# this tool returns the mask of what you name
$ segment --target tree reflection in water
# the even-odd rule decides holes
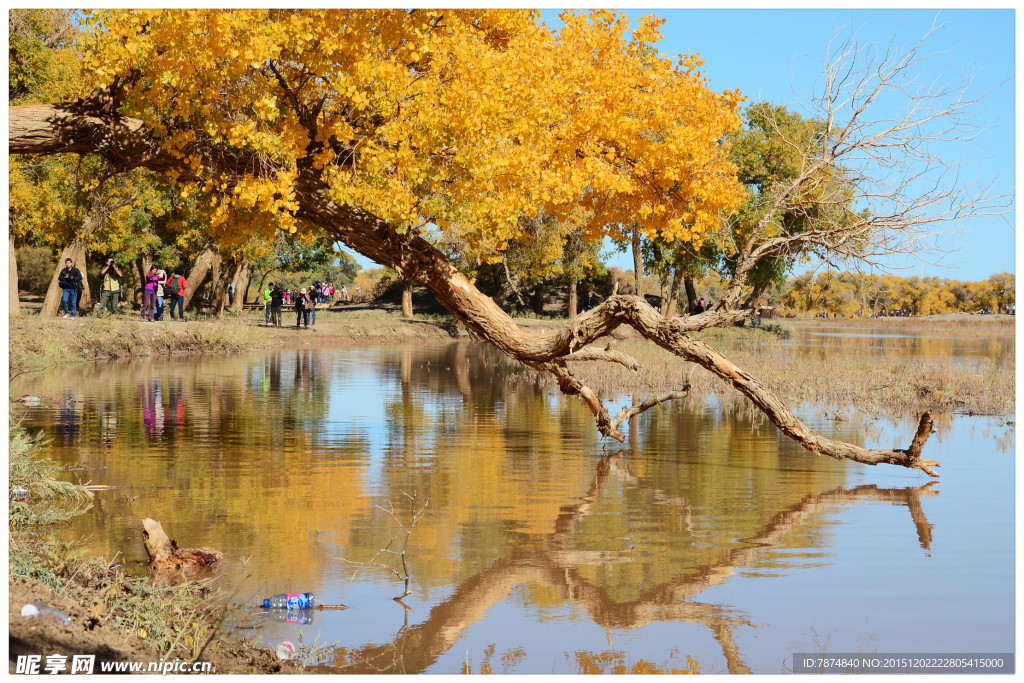
[[[349,673],[419,673],[425,671],[492,607],[506,599],[515,587],[533,582],[553,586],[564,601],[582,608],[594,623],[606,629],[638,629],[658,621],[691,622],[709,628],[721,648],[730,673],[751,673],[734,641],[733,630],[739,626],[754,626],[741,612],[723,605],[698,602],[693,599],[707,588],[724,583],[738,568],[753,566],[764,551],[779,546],[785,534],[838,506],[869,502],[887,502],[908,507],[922,548],[930,550],[932,531],[921,506],[921,495],[937,495],[935,480],[918,487],[888,488],[866,485],[811,494],[776,515],[754,535],[742,540],[744,547],[727,550],[720,560],[640,593],[636,600],[616,603],[603,588],[592,584],[578,571],[580,566],[601,565],[612,559],[605,552],[574,549],[567,544],[601,496],[609,477],[614,476],[639,486],[656,500],[671,498],[622,466],[624,450],[602,458],[587,492],[574,504],[562,506],[551,534],[529,536],[510,554],[462,583],[450,598],[432,608],[425,622],[409,627],[407,610],[404,623],[390,644],[338,649],[331,670]],[[594,667],[584,666],[585,662],[609,663],[614,671],[621,664],[616,653],[595,655],[576,652],[581,672]],[[657,667],[648,663],[635,673],[652,673]]]

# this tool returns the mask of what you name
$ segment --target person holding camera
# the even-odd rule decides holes
[[[101,318],[110,303],[110,315],[116,315],[121,293],[122,274],[113,258],[108,258],[105,265],[100,271],[101,281],[99,304],[96,313],[97,318]]]
[[[296,329],[299,329],[300,323],[304,323],[305,327],[309,328],[310,312],[310,299],[305,288],[296,294],[294,305],[297,315]]]
[[[76,318],[79,293],[83,288],[83,276],[80,270],[75,267],[72,259],[69,257],[65,259],[65,266],[60,272],[58,276],[58,285],[63,290],[61,302],[64,312],[63,318]]]

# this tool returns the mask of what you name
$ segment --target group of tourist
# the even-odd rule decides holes
[[[144,321],[151,321],[163,320],[163,314],[165,297],[170,298],[170,319],[175,320],[175,307],[177,307],[179,315],[177,319],[184,321],[184,294],[186,287],[186,280],[178,268],[173,275],[168,276],[166,271],[154,265],[145,276],[145,284],[140,319]]]
[[[146,275],[140,317],[144,321],[154,321],[163,320],[165,298],[169,298],[171,320],[175,319],[175,307],[178,311],[178,319],[184,321],[184,296],[186,281],[178,267],[171,276],[163,269],[154,264]],[[115,315],[122,295],[123,274],[113,258],[108,258],[100,272],[100,296],[95,312],[97,318],[102,318],[105,312]],[[58,285],[63,290],[61,304],[64,318],[77,319],[78,306],[84,287],[83,273],[74,265],[73,258],[65,258],[65,266],[58,275]]]
[[[318,303],[323,304],[329,303],[335,291],[333,285],[322,283],[315,283],[310,287],[297,290],[285,289],[274,283],[269,283],[263,293],[263,301],[265,312],[265,325],[280,327],[282,310],[286,306],[292,306],[297,313],[296,328],[305,327],[316,326],[316,307]],[[343,284],[342,291],[347,300],[347,293]]]
[[[298,314],[296,327],[316,325],[316,304],[328,304],[338,293],[339,299],[349,302],[349,295],[345,284],[338,289],[331,283],[314,282],[311,287],[298,290],[284,289],[272,283],[263,292],[266,324],[280,326],[281,308],[292,305]],[[152,322],[163,320],[166,299],[170,298],[170,318],[184,321],[184,304],[186,280],[179,267],[169,276],[167,271],[154,264],[145,275],[139,320]],[[100,286],[99,301],[95,311],[97,318],[102,318],[105,313],[115,314],[122,295],[123,274],[113,258],[108,258],[100,272]],[[84,284],[84,276],[69,256],[58,276],[58,284],[63,291],[61,303],[64,318],[76,319]],[[230,306],[234,304],[235,285],[232,281],[227,288]]]

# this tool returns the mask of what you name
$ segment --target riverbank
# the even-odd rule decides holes
[[[14,674],[19,656],[65,655],[65,673],[70,673],[73,655],[95,655],[93,673],[101,673],[104,664],[141,664],[143,672],[151,661],[185,664],[208,662],[212,673],[256,673],[301,672],[303,668],[294,662],[278,660],[275,652],[225,635],[221,628],[226,612],[226,598],[213,590],[207,582],[192,581],[176,586],[158,586],[147,577],[130,576],[117,560],[86,555],[72,544],[51,539],[49,532],[55,526],[89,510],[95,497],[85,487],[61,480],[59,467],[40,455],[29,435],[15,423],[9,431],[9,468],[11,489],[24,489],[23,500],[9,501],[9,672]],[[72,618],[67,625],[51,620],[21,616],[22,606],[39,600]],[[40,664],[40,674],[48,663],[44,658]]]
[[[449,339],[459,334],[450,315],[421,315],[408,321],[397,313],[372,309],[339,311],[318,311],[317,325],[309,328],[295,328],[294,314],[285,316],[281,328],[264,325],[262,312],[249,312],[217,318],[198,317],[185,322],[172,321],[144,322],[129,313],[107,318],[43,319],[34,315],[11,316],[9,323],[10,376],[70,363],[194,353],[236,353],[271,347],[285,347],[309,345],[332,346],[397,343],[413,339]]]

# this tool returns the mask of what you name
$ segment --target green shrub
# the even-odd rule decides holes
[[[57,263],[57,259],[52,250],[46,247],[23,247],[17,250],[18,288],[36,294],[45,294],[54,274]]]

